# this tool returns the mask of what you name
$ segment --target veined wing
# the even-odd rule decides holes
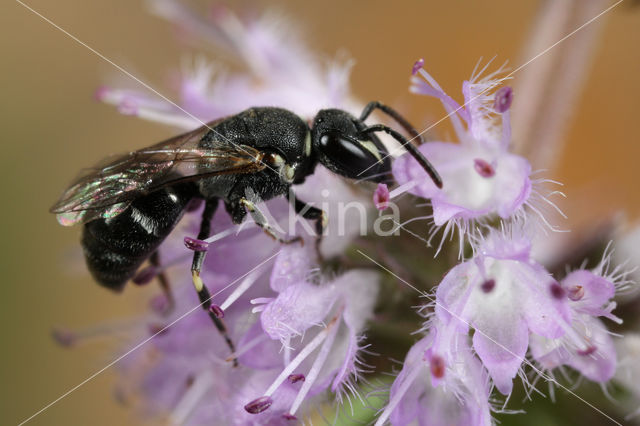
[[[247,145],[234,144],[214,135],[203,148],[201,142],[205,136],[209,139],[209,130],[218,122],[214,122],[190,132],[175,137],[147,148],[106,159],[93,168],[87,169],[73,182],[50,211],[56,214],[59,222],[66,226],[87,222],[95,219],[114,217],[123,211],[138,197],[168,185],[182,181],[195,180],[208,176],[233,173],[253,173],[266,168],[262,161],[264,154],[260,151]]]

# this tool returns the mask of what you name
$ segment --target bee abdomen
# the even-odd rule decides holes
[[[123,212],[114,218],[94,220],[85,224],[81,240],[87,266],[95,280],[100,284],[113,290],[120,291],[141,265],[158,247],[179,221],[186,206],[196,193],[194,184],[182,184],[162,189],[138,198]]]

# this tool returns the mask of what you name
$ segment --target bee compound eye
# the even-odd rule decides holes
[[[333,130],[323,134],[320,138],[319,150],[321,154],[320,159],[323,164],[331,170],[347,177],[358,178],[360,173],[373,167],[379,162],[379,154],[372,152],[371,142],[367,141],[360,141],[354,138],[346,137],[337,131]]]

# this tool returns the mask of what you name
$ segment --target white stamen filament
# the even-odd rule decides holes
[[[305,380],[292,405],[289,413],[293,415],[295,413],[302,403],[318,376],[322,367],[326,361],[328,355],[333,345],[339,327],[335,326],[332,326],[329,333],[308,373],[305,377]]]
[[[244,280],[240,284],[228,297],[220,306],[223,311],[227,309],[250,288],[256,281],[262,272],[258,268],[246,276]]]
[[[511,141],[511,133],[510,114],[510,110],[506,110],[502,115],[502,135],[501,144],[502,148],[506,150],[509,146]]]
[[[295,370],[324,340],[327,336],[330,329],[335,323],[336,317],[325,329],[318,333],[310,343],[302,349],[296,357],[287,365],[276,379],[267,390],[264,395],[267,396],[271,396],[275,391]]]
[[[225,361],[230,361],[234,359],[239,357],[257,345],[263,342],[268,340],[268,336],[265,334],[261,334],[254,338],[240,348],[234,353],[229,356]]]
[[[192,117],[187,116],[181,112],[176,110],[170,110],[174,107],[166,102],[151,102],[148,100],[136,100],[135,97],[128,95],[118,90],[107,89],[99,95],[99,99],[104,102],[118,107],[122,107],[124,102],[131,101],[134,115],[147,120],[175,126],[187,130],[193,129],[203,124]]]
[[[403,184],[389,192],[389,200],[390,200],[408,191],[414,187],[418,184],[417,180],[413,180]]]
[[[292,354],[291,340],[290,336],[287,336],[283,344],[283,348],[284,354],[283,353],[284,361],[284,365],[288,365],[291,361],[291,352]]]
[[[455,108],[443,99],[440,99],[445,109],[457,135],[461,142],[466,139],[466,133],[459,115],[465,116],[466,111],[464,108],[459,106]],[[430,74],[428,74],[422,67],[419,71],[421,76],[436,90],[442,93],[443,96],[448,97],[444,91]]]
[[[263,297],[262,298],[258,298],[250,300],[251,305],[259,305],[254,307],[251,311],[253,314],[261,312],[267,307],[267,304],[275,300],[275,298],[271,298]]]
[[[212,243],[235,233],[236,235],[242,231],[252,227],[253,221],[246,221],[238,225],[233,226],[206,239],[204,241],[208,243]]]
[[[570,324],[564,321],[560,321],[559,323],[564,330],[566,334],[567,339],[575,345],[579,351],[588,351],[591,345],[589,341],[584,337],[579,334]]]
[[[623,320],[612,314],[611,313],[617,305],[616,301],[612,301],[603,309],[606,311],[610,314],[607,318],[614,322],[618,324],[622,324]]]
[[[212,374],[208,372],[197,375],[193,383],[192,383],[176,406],[171,415],[171,420],[173,424],[178,425],[184,424],[190,415],[198,405],[204,396],[206,392],[210,389],[214,382]]]
[[[54,329],[54,334],[58,331],[63,333],[67,332],[71,334],[74,342],[75,342],[81,339],[87,339],[105,337],[114,337],[121,333],[127,335],[133,330],[136,330],[147,325],[142,319],[138,317],[133,318],[101,323],[80,329],[74,329],[68,330],[64,328]]]
[[[139,107],[138,107],[135,116],[151,121],[178,127],[186,130],[190,130],[201,126],[201,122],[191,118],[182,113],[174,112],[162,112],[155,110]]]

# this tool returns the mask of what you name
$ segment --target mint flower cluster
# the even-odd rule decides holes
[[[630,284],[621,268],[610,268],[610,251],[593,270],[577,269],[559,281],[531,256],[536,236],[545,231],[540,201],[556,209],[547,196],[541,195],[531,179],[531,167],[526,159],[509,152],[511,130],[509,110],[514,94],[509,85],[498,88],[501,82],[495,73],[481,79],[477,74],[463,83],[464,107],[454,101],[423,68],[420,60],[414,67],[414,74],[412,92],[439,98],[452,121],[459,143],[432,141],[418,147],[434,164],[443,177],[444,188],[435,188],[415,161],[406,154],[394,161],[394,178],[407,190],[420,197],[431,200],[435,230],[444,228],[443,240],[453,228],[458,228],[461,237],[471,248],[473,254],[448,272],[439,283],[431,300],[423,309],[427,317],[422,330],[425,336],[410,350],[390,392],[390,400],[375,424],[409,424],[416,421],[420,424],[493,424],[491,412],[500,409],[492,405],[491,393],[494,389],[507,398],[512,394],[514,378],[520,375],[525,385],[530,384],[523,368],[529,366],[546,380],[556,383],[546,372],[564,366],[571,366],[589,380],[605,384],[616,372],[616,353],[613,340],[602,319],[621,322],[612,312],[616,305],[613,299],[617,291],[625,290]]]
[[[133,344],[153,334],[154,338],[119,362],[118,398],[135,404],[145,417],[168,419],[173,424],[275,425],[322,419],[333,405],[350,413],[355,402],[365,406],[372,400],[363,389],[382,388],[384,402],[370,413],[375,424],[495,425],[494,413],[503,411],[518,377],[527,388],[540,378],[560,387],[552,372],[569,367],[590,381],[606,384],[617,372],[616,338],[606,328],[621,321],[614,313],[616,294],[632,286],[623,267],[611,266],[613,250],[608,247],[595,269],[578,268],[561,277],[553,274],[535,257],[536,247],[556,229],[547,218],[547,212],[560,212],[551,199],[560,192],[546,192],[545,185],[555,182],[537,177],[528,160],[512,151],[510,107],[519,95],[506,84],[504,67],[488,73],[489,62],[462,84],[463,104],[446,93],[418,60],[412,68],[411,92],[440,100],[455,132],[455,141],[429,141],[417,147],[442,175],[443,187],[438,188],[415,158],[405,153],[393,159],[393,185],[362,189],[320,167],[305,183],[295,187],[300,198],[317,206],[358,205],[343,209],[344,221],[330,220],[318,251],[304,224],[295,219],[292,234],[303,237],[304,244],[280,245],[249,224],[233,225],[227,212],[218,209],[211,224],[215,234],[205,242],[197,240],[201,207],[195,206],[161,248],[161,263],[142,270],[134,281],[143,286],[164,270],[174,286],[174,307],[161,293],[150,301],[148,310],[132,323],[126,333]],[[117,107],[120,112],[185,131],[254,106],[279,106],[310,120],[320,108],[334,107],[359,112],[362,104],[350,95],[348,81],[350,62],[321,63],[302,43],[290,22],[273,14],[246,21],[218,6],[205,19],[174,0],[153,1],[153,11],[176,24],[181,30],[233,58],[245,71],[232,73],[200,56],[184,63],[175,84],[179,106],[137,91],[104,86],[97,91],[97,99]],[[414,342],[392,380],[377,381],[388,371],[376,371],[369,360],[385,357],[386,348],[367,338],[367,331],[378,323],[384,272],[375,265],[353,262],[353,248],[374,245],[384,251],[384,237],[363,238],[361,227],[348,225],[364,211],[382,215],[406,193],[415,204],[428,202],[426,213],[397,224],[399,229],[416,220],[429,221],[430,229],[424,228],[428,243],[440,238],[433,248],[424,247],[424,258],[432,257],[451,245],[458,258],[417,309]],[[188,271],[189,250],[210,251],[200,275],[212,293],[212,312],[224,321],[236,350],[232,353],[199,305]],[[271,222],[286,229],[293,213],[287,201],[276,199],[262,204]],[[79,335],[60,331],[55,335],[61,343],[72,344]]]

